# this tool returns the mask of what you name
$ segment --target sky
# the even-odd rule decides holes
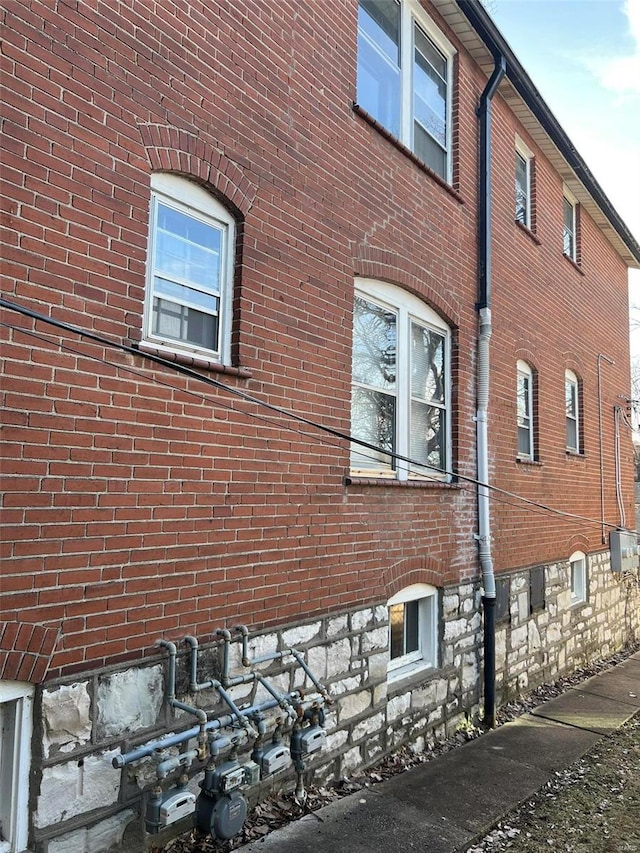
[[[546,102],[585,161],[607,196],[636,239],[640,243],[640,0],[485,0],[485,5]],[[636,314],[640,317],[640,271],[630,271],[630,302],[638,307]],[[632,357],[640,357],[640,328],[631,335]]]

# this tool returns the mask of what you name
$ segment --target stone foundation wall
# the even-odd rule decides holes
[[[335,698],[326,715],[327,748],[309,759],[307,777],[316,784],[328,784],[369,765],[405,743],[419,750],[446,736],[479,711],[482,656],[482,632],[479,589],[470,584],[442,589],[440,601],[439,668],[413,672],[404,678],[388,679],[388,612],[385,604],[358,610],[250,638],[249,649],[254,657],[291,646],[304,652],[309,667]],[[36,853],[134,853],[145,848],[142,795],[155,781],[154,765],[150,757],[120,770],[112,768],[112,757],[170,732],[193,726],[194,718],[167,708],[164,699],[166,661],[159,659],[141,666],[130,665],[48,685],[40,692],[33,765],[39,770],[32,794],[33,847]],[[545,566],[545,607],[530,614],[529,571],[517,571],[509,576],[509,617],[497,626],[497,689],[501,701],[594,659],[605,657],[637,637],[640,600],[637,575],[624,577],[611,574],[607,553],[590,557],[588,602],[571,607],[568,562]],[[281,692],[312,685],[294,659],[262,664],[259,671]],[[178,659],[177,693],[185,702],[222,713],[228,712],[214,690],[188,696],[187,654]],[[222,651],[217,643],[201,645],[198,679],[219,676]],[[290,785],[294,775],[287,770],[263,781],[247,795],[254,800],[274,789]],[[230,691],[239,705],[263,700],[268,695],[261,686],[241,685]],[[239,644],[231,645],[231,672],[242,672]],[[190,787],[195,793],[201,773],[195,773]],[[275,711],[268,730],[274,727]]]

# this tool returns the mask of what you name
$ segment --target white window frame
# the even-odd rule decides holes
[[[446,163],[445,175],[440,177],[451,185],[453,172],[452,159],[452,115],[453,75],[454,59],[457,52],[454,46],[427,15],[417,0],[396,0],[401,9],[400,20],[400,141],[414,152],[413,62],[414,58],[414,22],[424,34],[446,61],[445,153]]]
[[[235,221],[229,212],[205,189],[189,179],[170,173],[154,173],[151,177],[151,188],[145,305],[143,328],[144,342],[167,352],[196,354],[208,360],[230,365],[234,259],[235,245]],[[222,232],[219,276],[218,349],[209,349],[187,341],[175,340],[153,332],[154,267],[157,209],[159,202]]]
[[[532,185],[532,167],[533,153],[519,137],[516,137],[514,162],[517,162],[518,155],[524,161],[526,173],[526,188],[525,211],[524,221],[518,217],[518,206],[517,195],[515,199],[516,203],[515,220],[523,225],[530,230],[532,222],[531,211]]]
[[[534,437],[535,414],[533,406],[533,387],[534,375],[531,366],[526,362],[522,360],[517,360],[517,367],[516,409],[519,395],[519,391],[520,381],[526,380],[527,384],[528,426],[527,425],[529,439],[527,452],[520,450],[519,431],[525,427],[519,423],[519,415],[517,412],[517,455],[519,459],[533,460],[535,452]]]
[[[403,678],[420,670],[438,667],[438,592],[437,588],[427,584],[420,583],[408,586],[398,592],[388,600],[386,607],[418,601],[418,650],[389,660],[388,667],[388,680]],[[389,630],[389,655],[391,655],[391,624]]]
[[[563,203],[562,207],[563,237],[563,254],[575,263],[577,262],[577,201],[570,191],[565,187],[563,187]],[[572,224],[570,233],[571,245],[569,253],[566,249],[567,228],[564,221],[565,203],[570,205],[572,213]]]
[[[587,602],[587,559],[585,553],[580,551],[575,551],[569,559],[569,565],[571,600],[572,606]]]
[[[566,450],[576,454],[580,453],[580,421],[579,417],[580,399],[580,391],[578,378],[574,372],[570,370],[565,370],[565,400],[566,422]],[[575,415],[571,415],[566,409],[566,402],[567,392],[570,387],[573,389],[573,396],[575,403]],[[570,443],[568,424],[570,420],[575,424],[575,445]]]
[[[418,479],[448,481],[452,478],[449,472],[451,456],[451,332],[448,326],[437,313],[418,298],[394,285],[366,278],[357,278],[355,284],[355,295],[395,313],[397,317],[396,331],[398,348],[396,374],[396,423],[395,440],[396,454],[410,458],[410,420],[411,386],[410,356],[409,351],[412,319],[444,336],[444,403],[443,408],[445,421],[444,457],[442,470],[433,468],[418,470],[412,469],[409,463],[400,459],[395,460],[395,471],[388,466],[359,468],[351,466],[351,473],[356,476],[385,477],[401,480]]]
[[[0,850],[9,853],[19,853],[27,848],[28,839],[29,791],[29,776],[30,772],[34,685],[9,680],[0,682],[0,820],[2,820],[2,833],[0,843]]]

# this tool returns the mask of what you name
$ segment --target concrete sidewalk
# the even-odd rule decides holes
[[[385,781],[334,802],[319,811],[242,848],[243,853],[396,853],[405,853],[409,850],[431,853],[460,853],[490,830],[503,817],[541,788],[556,770],[563,769],[586,753],[602,736],[615,730],[640,710],[640,651],[615,667],[589,679],[525,715],[461,747]]]

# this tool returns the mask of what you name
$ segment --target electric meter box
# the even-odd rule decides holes
[[[326,731],[318,726],[313,726],[303,731],[301,738],[301,744],[302,752],[306,754],[312,753],[324,748],[326,745]]]
[[[160,826],[167,826],[174,823],[179,820],[192,814],[195,810],[196,797],[193,793],[183,790],[170,792],[164,797],[160,807]]]
[[[638,535],[634,532],[617,530],[610,533],[611,569],[616,573],[632,571],[638,568]]]
[[[288,767],[291,762],[290,752],[288,747],[282,744],[277,744],[264,751],[260,764],[263,775],[270,775]]]

